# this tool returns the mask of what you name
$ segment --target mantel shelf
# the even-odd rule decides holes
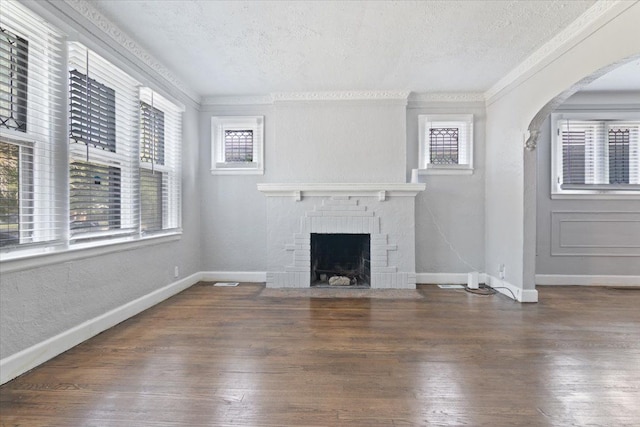
[[[258,183],[257,189],[268,197],[294,197],[299,200],[303,197],[349,196],[374,197],[378,197],[381,201],[391,196],[414,197],[420,192],[426,190],[426,184],[422,183]]]

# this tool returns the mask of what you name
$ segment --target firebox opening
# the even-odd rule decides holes
[[[369,288],[371,280],[370,253],[370,234],[327,234],[311,233],[311,286],[343,286],[365,288]]]

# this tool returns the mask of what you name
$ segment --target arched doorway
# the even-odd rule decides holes
[[[630,262],[639,250],[626,243],[632,236],[616,236],[606,231],[624,228],[624,222],[632,220],[635,213],[640,212],[640,203],[636,196],[624,197],[605,189],[598,195],[553,194],[554,182],[561,170],[553,170],[552,151],[558,158],[557,147],[552,148],[552,130],[559,131],[556,126],[559,122],[553,121],[551,115],[556,112],[555,117],[606,117],[611,120],[633,117],[637,121],[640,117],[640,55],[636,55],[604,67],[578,82],[552,99],[534,116],[528,127],[529,135],[525,143],[524,164],[524,251],[523,278],[537,284],[574,284],[578,285],[601,284],[623,285],[632,284],[640,275],[636,263]],[[629,232],[637,233],[635,227]]]

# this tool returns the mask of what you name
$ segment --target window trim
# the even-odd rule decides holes
[[[560,112],[551,114],[550,139],[551,156],[550,179],[550,193],[551,199],[590,199],[607,200],[630,199],[640,199],[640,184],[564,184],[560,182],[562,174],[562,139],[560,133],[560,122],[566,120],[595,121],[606,121],[619,122],[640,120],[640,112],[625,110],[609,110],[600,111]]]
[[[419,164],[418,175],[472,175],[474,170],[474,114],[420,114],[418,118],[419,146]],[[467,153],[468,163],[443,165],[429,163],[430,149],[430,142],[427,137],[428,128],[426,124],[431,122],[450,125],[454,123],[463,123],[467,126],[460,126],[459,131],[463,136],[464,149]]]
[[[240,175],[244,174],[257,175],[264,175],[264,116],[213,116],[211,120],[211,174],[216,175]],[[226,130],[251,130],[253,133],[253,162],[225,162],[224,157],[225,139],[224,135]]]

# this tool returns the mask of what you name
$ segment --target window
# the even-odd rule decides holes
[[[26,132],[27,119],[27,98],[28,60],[29,42],[8,29],[0,26],[0,42],[2,47],[0,50],[0,59],[2,62],[2,96],[0,99],[0,126],[22,132]]]
[[[264,116],[228,117],[221,116],[212,118],[212,174],[264,174],[263,157],[263,134]]]
[[[18,2],[3,0],[0,10],[0,247],[7,249],[45,243],[50,244],[61,239],[65,224],[60,220],[64,209],[64,200],[56,189],[63,185],[64,179],[55,174],[54,163],[58,152],[55,142],[56,133],[55,120],[63,114],[64,72],[59,56],[63,46],[60,34]]]
[[[116,67],[79,43],[69,43],[69,114],[70,216],[70,234],[74,241],[105,238],[138,232],[139,218],[137,180],[138,175],[137,160],[138,94],[138,83]]]
[[[640,189],[640,119],[628,113],[604,113],[600,115],[591,113],[566,113],[552,115],[553,142],[552,195],[632,194]]]
[[[181,119],[182,109],[149,88],[141,88],[140,93],[140,195],[141,233],[148,234],[164,230],[178,228],[180,223],[180,196],[181,192],[180,167]]]
[[[420,174],[471,174],[473,169],[473,115],[419,115],[420,155]]]
[[[182,108],[147,88],[142,88],[135,79],[80,43],[64,43],[62,34],[16,0],[2,0],[0,11],[0,252],[3,261],[39,254],[137,239],[150,233],[173,233],[180,229]]]

